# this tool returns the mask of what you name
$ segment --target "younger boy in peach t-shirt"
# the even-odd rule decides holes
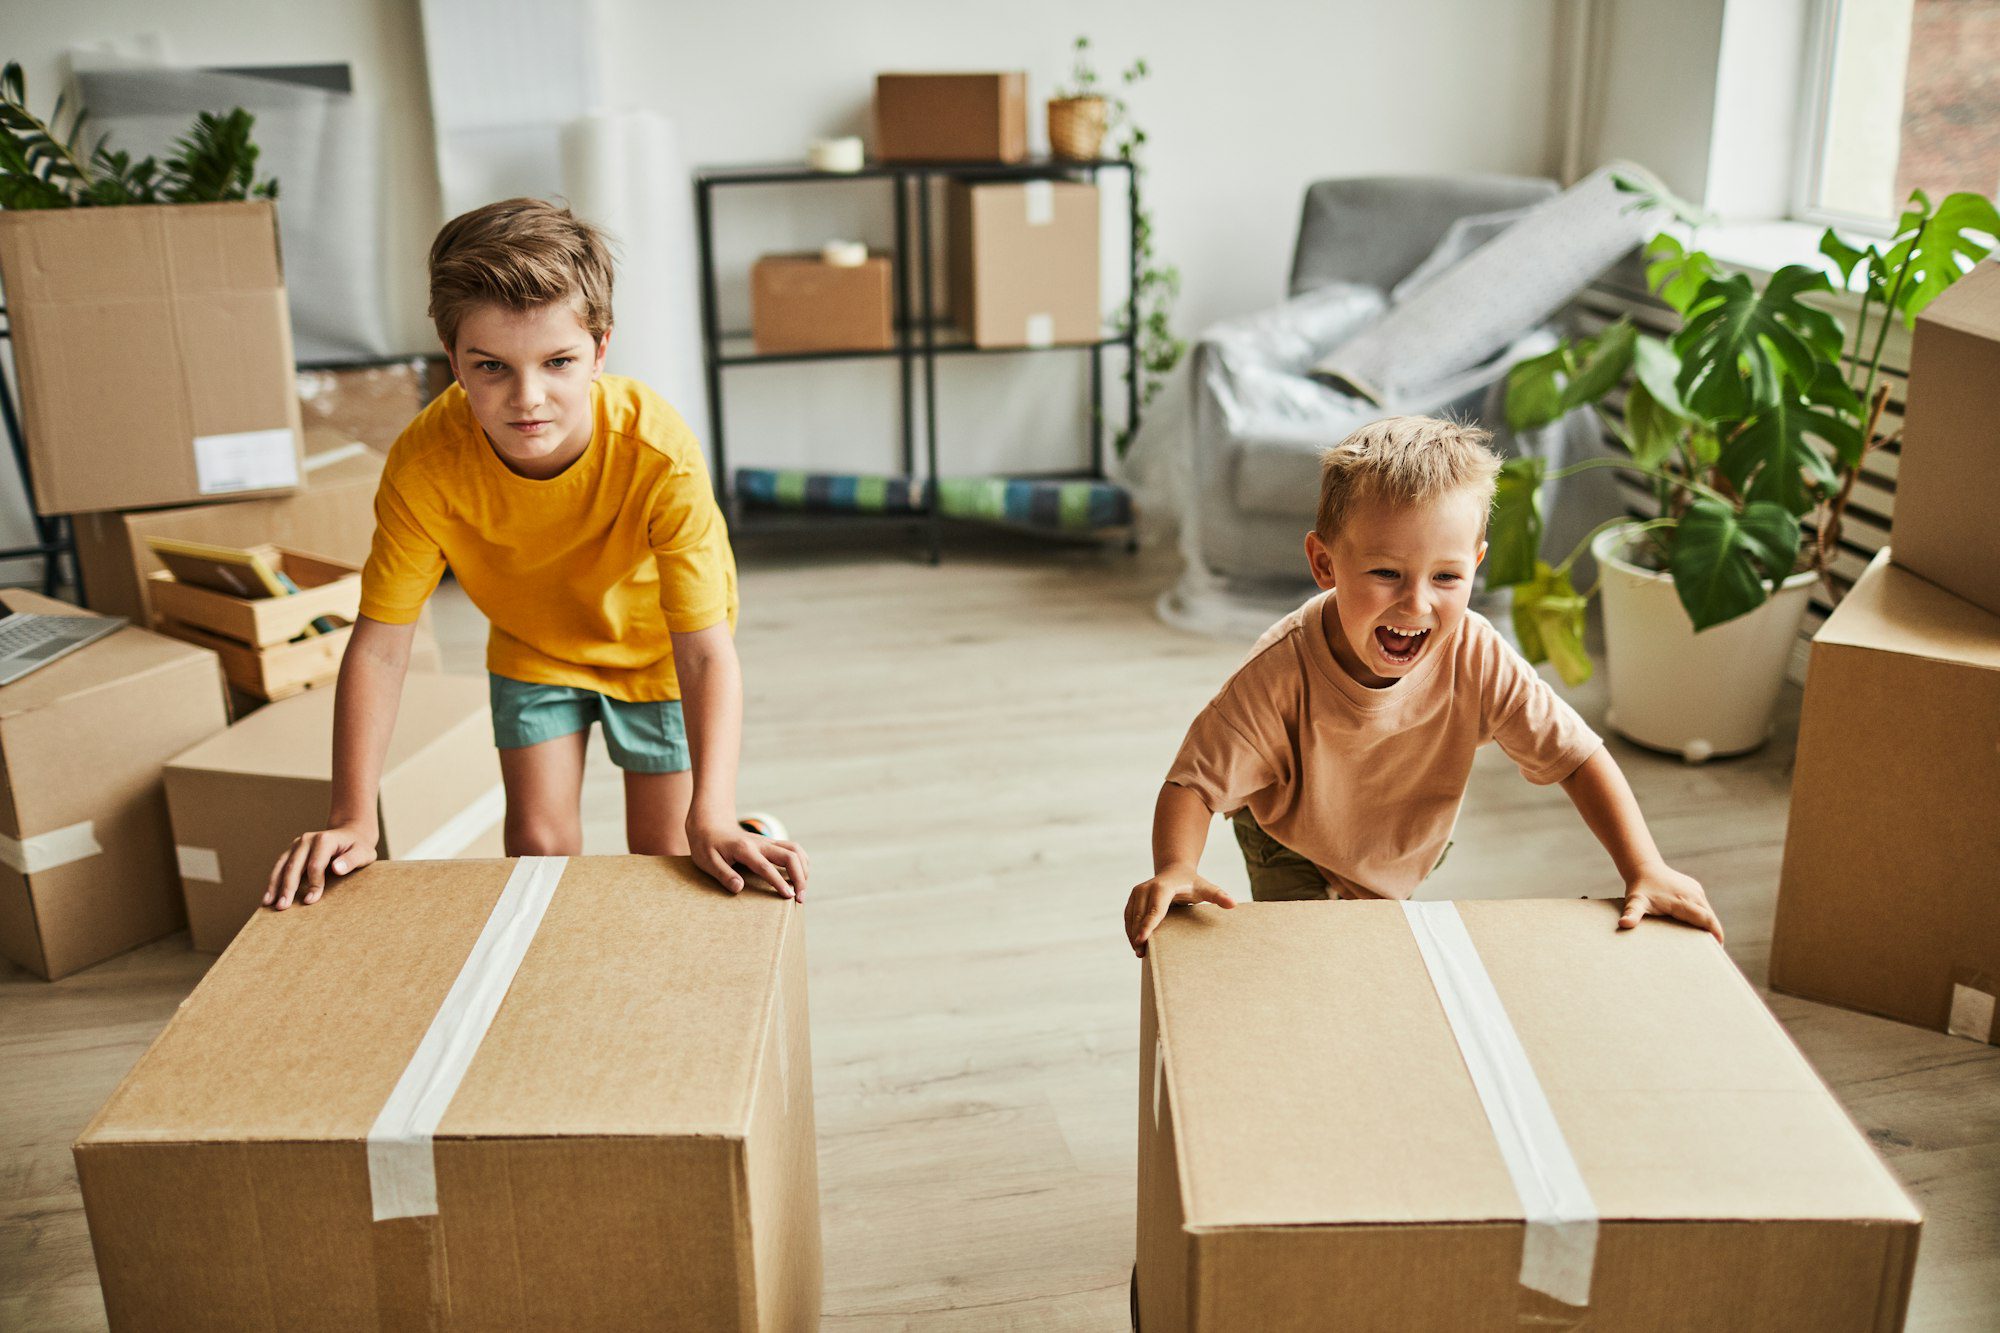
[[[1662,860],[1625,779],[1600,739],[1468,602],[1475,570],[1486,552],[1485,533],[1499,466],[1483,429],[1429,418],[1401,416],[1370,424],[1325,453],[1317,521],[1305,540],[1308,563],[1323,593],[1271,629],[1190,727],[1157,801],[1153,837],[1155,875],[1133,888],[1124,914],[1127,938],[1138,955],[1171,905],[1201,901],[1231,908],[1235,901],[1196,870],[1213,814],[1230,814],[1256,899],[1407,898],[1442,859],[1478,746],[1495,740],[1533,784],[1559,783],[1612,858],[1627,890],[1619,927],[1631,928],[1647,913],[1670,916],[1723,935],[1700,884]]]

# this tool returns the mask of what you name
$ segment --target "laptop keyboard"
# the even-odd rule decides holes
[[[0,659],[11,658],[52,643],[70,643],[89,636],[104,623],[100,618],[65,616],[38,616],[32,619],[0,627]]]

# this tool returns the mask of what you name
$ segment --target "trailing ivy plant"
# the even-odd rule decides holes
[[[1110,85],[1095,70],[1090,39],[1082,34],[1074,39],[1071,79],[1054,93],[1057,98],[1099,97],[1107,104],[1106,133],[1111,155],[1127,163],[1135,182],[1132,228],[1136,263],[1135,302],[1138,314],[1136,349],[1141,385],[1140,406],[1150,406],[1164,386],[1165,379],[1185,354],[1187,343],[1172,332],[1171,313],[1180,292],[1181,280],[1177,267],[1160,261],[1154,245],[1153,213],[1146,202],[1143,154],[1149,136],[1135,121],[1123,93],[1107,91]],[[1118,88],[1128,88],[1151,76],[1147,62],[1139,57],[1120,74]],[[1116,437],[1115,448],[1121,456],[1130,444],[1136,423],[1129,421]],[[1129,331],[1131,308],[1121,307],[1114,326],[1121,337]]]
[[[1630,521],[1610,519],[1553,566],[1542,557],[1542,483],[1604,465],[1639,473],[1652,485],[1660,517],[1635,526],[1627,549],[1636,561],[1672,574],[1678,599],[1698,632],[1749,613],[1797,571],[1827,572],[1847,503],[1868,456],[1898,438],[1879,429],[1891,389],[1879,376],[1888,325],[1896,317],[1909,327],[1924,307],[1992,249],[2000,230],[2000,209],[1979,194],[1952,193],[1937,204],[1916,190],[1887,242],[1855,246],[1828,228],[1818,247],[1861,303],[1851,334],[1823,302],[1836,290],[1822,268],[1790,264],[1759,285],[1746,274],[1725,272],[1710,255],[1661,232],[1646,247],[1648,287],[1680,317],[1680,329],[1664,340],[1641,332],[1628,318],[1517,365],[1509,374],[1506,416],[1516,431],[1542,426],[1581,406],[1594,407],[1623,454],[1551,470],[1538,458],[1512,458],[1502,468],[1491,526],[1488,582],[1513,589],[1515,627],[1530,661],[1552,660],[1571,685],[1588,678],[1591,667],[1581,645],[1589,591],[1577,592],[1569,573],[1597,534]],[[1693,222],[1687,206],[1623,180],[1619,187]],[[1630,377],[1622,421],[1605,414],[1602,400]]]
[[[255,118],[240,106],[221,116],[203,112],[164,163],[150,156],[134,162],[126,152],[110,150],[103,135],[86,148],[87,114],[60,96],[46,122],[28,110],[23,72],[18,62],[9,62],[0,73],[0,208],[22,210],[116,205],[194,203],[277,198],[276,180],[255,181],[255,166],[259,151],[250,137]]]

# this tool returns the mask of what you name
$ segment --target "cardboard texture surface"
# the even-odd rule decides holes
[[[1565,1307],[1520,1286],[1524,1212],[1399,903],[1255,904],[1170,917],[1153,940],[1142,993],[1138,1255],[1144,1333],[1186,1329],[1462,1329],[1512,1326],[1517,1320],[1631,1330],[1703,1327],[1816,1330],[1899,1328],[1916,1250],[1919,1214],[1712,938],[1664,921],[1620,935],[1613,904],[1588,901],[1464,902],[1456,905],[1601,1214],[1589,1309]]]
[[[373,503],[384,460],[378,453],[353,445],[343,445],[307,458],[303,489],[293,495],[230,503],[122,513],[96,513],[77,516],[75,527],[86,598],[92,609],[148,625],[153,619],[146,576],[164,568],[145,543],[153,535],[241,547],[276,543],[356,566],[365,564],[374,531]]]
[[[214,656],[134,627],[80,649],[0,689],[0,953],[43,978],[55,979],[175,931],[183,920],[160,770],[167,758],[226,725],[221,680]],[[4,610],[76,615],[90,613],[22,591],[0,591]]]
[[[1918,317],[1912,347],[1903,436],[1897,470],[1891,548],[1899,564],[1990,613],[2000,614],[2000,262],[1983,262],[1939,296]]]
[[[999,73],[884,73],[877,76],[874,101],[874,157],[879,161],[1018,162],[1027,155],[1027,74],[1016,71]]]
[[[2000,994],[2000,763],[2000,616],[1991,615],[1893,564],[1894,549],[1879,555],[1813,640],[1802,714],[1770,969],[1771,985],[1779,990],[1985,1041],[2000,1042],[1992,998]]]
[[[858,266],[845,267],[824,263],[818,255],[764,255],[752,267],[751,296],[753,341],[757,352],[887,349],[895,346],[891,261],[875,254]]]
[[[0,212],[0,278],[4,278],[38,512],[45,514],[89,512],[287,492],[298,488],[303,455],[288,306],[280,262],[275,204],[257,202]]]
[[[340,442],[358,441],[384,454],[430,398],[426,386],[427,367],[423,358],[417,357],[393,365],[335,369],[300,370],[296,378],[304,427],[308,433],[307,450],[313,452],[313,438],[321,432]]]
[[[1026,347],[1088,342],[1101,336],[1099,301],[1099,195],[1095,185],[1050,181],[970,184],[955,181],[947,188],[949,306],[958,325],[981,347]]]
[[[290,578],[300,591],[288,596],[245,598],[177,580],[169,570],[150,574],[150,598],[157,617],[191,625],[260,649],[288,643],[322,617],[333,617],[351,626],[359,611],[361,568],[264,543],[250,548],[263,556],[271,569]]]
[[[220,953],[255,913],[275,860],[300,833],[324,827],[331,803],[333,690],[316,690],[266,707],[170,760],[164,774],[175,849],[195,949]],[[407,680],[384,767],[378,806],[381,856],[447,858],[493,848],[494,832],[505,810],[490,724],[487,683],[483,678],[412,674]]]
[[[260,914],[208,975],[77,1142],[74,1153],[110,1320],[114,1327],[651,1327],[790,1330],[817,1327],[820,1294],[819,1231],[802,913],[772,894],[722,895],[683,858],[570,858],[540,926],[433,1136],[437,1213],[375,1223],[366,1139],[505,887],[515,862],[381,863],[356,874],[308,910]],[[244,1042],[242,1015],[286,1008],[298,994],[341,994],[342,1022],[305,1024],[285,1042]],[[313,1262],[297,1262],[295,1244],[312,1235]]]

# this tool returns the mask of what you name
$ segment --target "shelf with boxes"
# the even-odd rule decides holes
[[[947,520],[998,522],[1076,535],[1127,528],[1131,517],[1129,497],[1105,472],[1105,348],[1124,349],[1125,422],[1136,427],[1139,410],[1135,263],[1136,178],[1129,161],[1024,158],[1014,161],[867,161],[856,171],[823,171],[804,164],[709,167],[695,175],[703,315],[703,343],[717,488],[733,527],[763,528],[779,510],[783,519],[843,516],[918,523],[927,527],[931,560],[939,559]],[[852,359],[894,359],[899,369],[900,471],[884,476],[731,467],[725,428],[724,371],[735,367]],[[1067,472],[953,477],[940,457],[937,364],[943,357],[1079,351],[1089,356],[1090,416],[1087,463]],[[765,256],[752,271],[752,330],[723,330],[719,312],[714,220],[716,192],[737,187],[806,185],[859,179],[885,181],[892,192],[894,236],[889,252]],[[1099,304],[1099,176],[1122,171],[1127,199],[1128,296],[1117,327],[1106,328]],[[938,193],[942,192],[950,275],[941,294],[935,268]]]

